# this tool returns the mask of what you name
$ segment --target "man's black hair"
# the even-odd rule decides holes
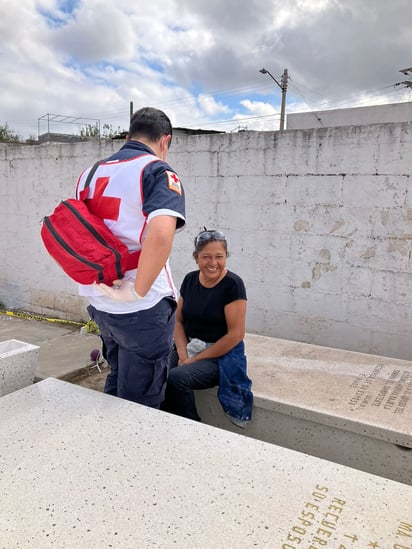
[[[164,112],[158,109],[150,107],[144,107],[135,112],[131,117],[129,131],[129,138],[132,139],[140,137],[144,137],[153,142],[157,141],[164,135],[172,135],[172,126],[169,118]]]

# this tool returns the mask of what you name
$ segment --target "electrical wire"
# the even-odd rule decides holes
[[[289,76],[292,87],[308,106],[311,111],[321,110],[327,110],[333,108],[342,108],[359,105],[359,94],[355,94],[331,100],[326,100],[313,104],[307,99],[300,89],[301,83],[297,86],[295,79]],[[211,96],[216,101],[254,94],[273,89],[272,83],[265,84],[261,84],[251,81],[246,86],[219,91],[202,92],[207,96]],[[375,98],[386,95],[395,96],[404,95],[405,89],[395,89],[394,85],[389,85],[384,87],[363,92],[364,97]],[[189,97],[183,100],[175,100],[163,102],[155,106],[162,109],[169,109],[193,105],[199,105],[199,95]],[[100,119],[107,119],[123,117],[128,121],[130,112],[126,109],[120,111],[87,113],[84,117],[96,117]],[[207,126],[254,119],[275,117],[280,115],[276,114],[246,117],[226,120],[216,120],[209,122],[199,122],[198,125]],[[19,126],[36,125],[36,134],[37,132],[37,120],[29,119],[21,119],[7,122],[8,125]],[[389,95],[388,90],[392,90]],[[186,124],[183,122],[178,125]]]
[[[324,100],[309,107],[312,109],[317,110],[328,110],[332,108],[346,108],[355,106],[359,106],[359,93],[355,94],[330,101],[331,100]],[[400,95],[404,93],[401,89],[400,92],[395,89],[395,85],[389,85],[381,88],[376,89],[363,92],[363,95],[366,97],[371,98],[383,96],[396,96]],[[294,82],[295,89],[297,89],[296,82]],[[392,90],[390,94],[388,94],[388,90]],[[302,93],[298,93],[303,97]],[[306,104],[308,102],[305,100]]]
[[[215,121],[209,122],[199,122],[198,125],[206,126],[210,125],[214,125],[226,123],[231,123],[231,124],[248,120],[275,117],[280,117],[280,113],[275,113],[273,114],[265,115],[261,115],[248,117],[238,118],[234,118],[226,120]],[[187,128],[190,128],[190,125],[185,125],[187,124],[183,123],[179,125],[181,125]]]
[[[267,90],[273,90],[274,86],[270,82],[267,84],[257,84],[254,82],[250,82],[245,86],[219,91],[216,90],[199,92],[206,96],[210,96],[216,100],[231,98],[256,93]],[[324,106],[326,101],[328,107],[341,104],[342,106],[349,105],[359,101],[359,93],[341,97],[334,100],[323,100],[310,106],[309,102],[298,88],[296,81],[289,76],[289,80],[292,80],[295,88],[299,95],[303,98],[310,108],[316,109],[319,106]],[[156,104],[156,108],[169,109],[191,105],[195,105],[199,103],[199,94],[184,99],[167,101]],[[99,112],[89,113],[83,116],[106,118],[120,116],[129,116],[129,110],[114,112]],[[384,87],[363,92],[364,95],[370,97],[377,97],[388,94],[384,90],[392,89],[394,94],[394,85],[389,85]],[[300,88],[305,86],[299,83]]]
[[[311,111],[310,111],[322,127],[324,127],[322,120],[316,112],[315,112],[313,108],[305,98],[302,93],[298,89],[292,78],[289,75],[289,80],[290,82],[297,92],[303,99]]]

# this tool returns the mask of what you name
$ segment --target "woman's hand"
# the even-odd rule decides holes
[[[174,339],[177,353],[178,357],[178,366],[182,365],[183,362],[188,358],[187,349],[188,338],[186,336],[184,329],[182,313],[183,300],[181,295],[178,300],[176,314],[176,319],[174,333]]]
[[[179,358],[178,366],[182,366],[190,364],[196,361],[196,356],[190,357],[192,358],[187,357],[184,359],[183,360]]]
[[[176,345],[176,350],[178,357],[178,366],[180,366],[184,361],[188,359],[187,349],[185,344],[183,347],[177,347]]]

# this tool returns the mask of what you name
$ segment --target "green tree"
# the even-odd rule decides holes
[[[91,137],[100,137],[104,139],[112,139],[113,137],[121,132],[120,127],[118,127],[117,131],[113,129],[112,125],[107,123],[103,124],[102,131],[100,131],[97,121],[95,124],[88,124],[80,130],[80,135],[82,138]]]
[[[84,128],[82,128],[80,132],[80,136],[84,138],[89,137],[99,137],[100,133],[99,126],[97,122],[94,124],[86,124]]]
[[[120,133],[121,133],[120,126],[118,126],[117,131],[113,129],[112,125],[106,123],[104,124],[103,125],[103,130],[102,137],[107,139],[111,139]]]
[[[21,137],[15,132],[9,128],[8,124],[7,123],[4,125],[0,125],[0,142],[19,142],[21,141]]]

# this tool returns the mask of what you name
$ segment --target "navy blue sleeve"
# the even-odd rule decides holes
[[[175,171],[166,163],[162,161],[156,161],[148,165],[144,170],[142,183],[143,199],[143,212],[147,215],[158,210],[168,210],[177,214],[177,228],[182,227],[185,223],[185,199],[184,190],[179,178]]]

